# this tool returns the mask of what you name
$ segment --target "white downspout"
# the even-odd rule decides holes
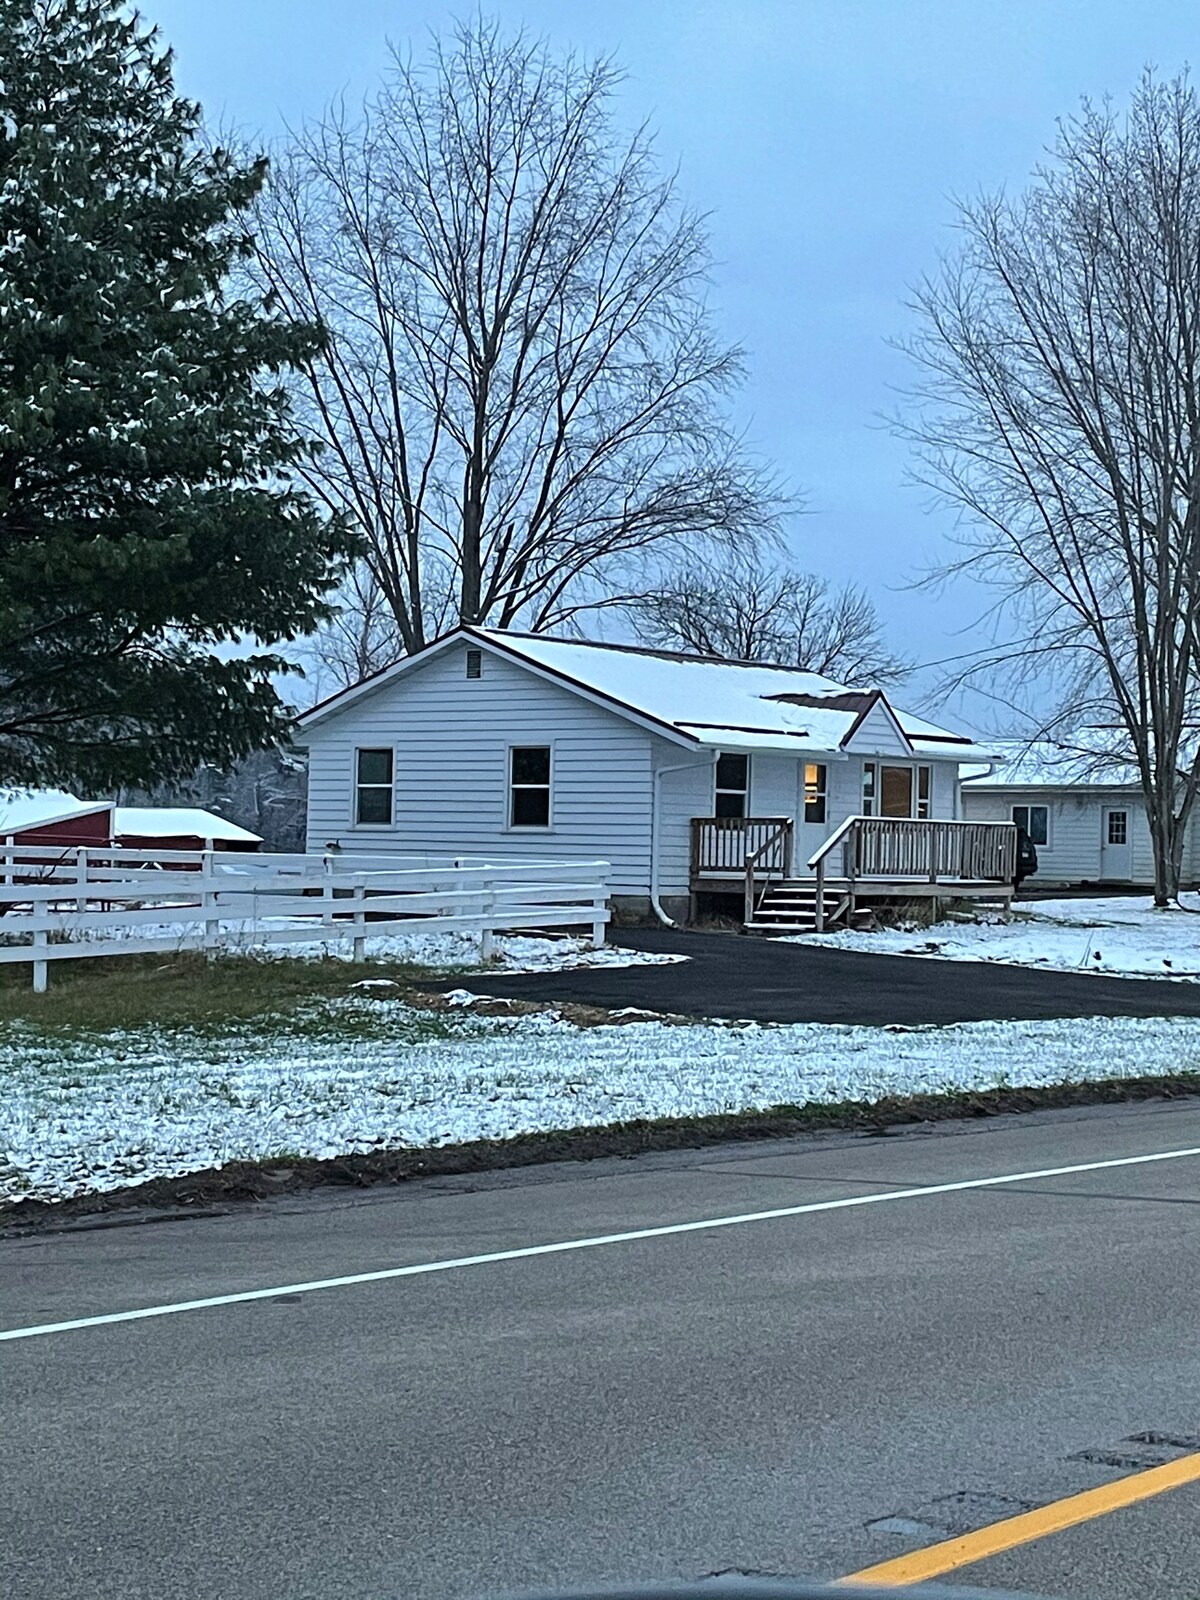
[[[661,829],[660,821],[661,777],[683,771],[709,769],[714,771],[720,752],[714,749],[709,760],[702,762],[691,762],[656,768],[653,778],[650,854],[650,902],[656,916],[667,928],[675,928],[679,925],[667,915],[660,902],[659,889],[659,848]]]

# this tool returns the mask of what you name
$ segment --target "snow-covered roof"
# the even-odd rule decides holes
[[[991,770],[985,765],[965,764],[961,769],[962,780],[973,788],[1025,788],[1042,787],[1135,788],[1141,785],[1137,767],[1116,755],[1061,745],[1048,740],[1030,741],[995,741],[996,766]]]
[[[882,702],[918,755],[989,761],[992,749],[894,707],[880,691],[850,687],[802,669],[680,654],[631,646],[465,627],[419,654],[314,708],[301,719],[302,728],[324,720],[365,695],[375,692],[451,642],[479,643],[601,700],[690,746],[839,754],[872,708]]]
[[[87,802],[68,792],[59,790],[19,791],[5,791],[0,788],[0,839],[9,835],[35,828],[46,827],[97,814],[111,809],[111,802]]]
[[[257,844],[263,842],[259,836],[205,809],[184,807],[117,807],[115,815],[114,832],[116,837],[167,838],[184,837],[226,842]]]

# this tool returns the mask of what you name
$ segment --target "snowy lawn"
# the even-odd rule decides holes
[[[582,937],[553,937],[510,933],[496,935],[489,969],[513,972],[553,971],[584,967],[624,967],[629,965],[672,963],[688,959],[683,955],[640,952],[607,944],[594,948]],[[479,934],[447,930],[365,937],[365,959],[443,971],[481,968],[481,942]],[[224,924],[222,937],[224,953],[277,960],[312,959],[352,960],[353,940],[343,932],[338,938],[322,938],[319,925],[296,923],[288,919],[276,919],[279,926],[314,926],[312,939],[277,944],[260,940],[255,922]],[[130,938],[178,939],[183,950],[185,938],[196,934],[196,924],[166,922],[102,929],[93,936],[107,940]],[[89,933],[79,935],[80,943],[87,943]]]
[[[925,927],[791,936],[787,942],[818,943],[846,949],[954,960],[988,961],[1028,966],[1129,976],[1200,979],[1200,915],[1174,908],[1157,911],[1147,895],[1018,902],[1007,924],[997,913],[977,922],[948,921]]]
[[[1200,1064],[1200,1023],[1191,1019],[1091,1019],[1028,1023],[982,1023],[908,1031],[813,1025],[677,1024],[637,1019],[618,1025],[579,1027],[554,1014],[479,1016],[467,1006],[430,1012],[375,987],[312,1000],[286,1015],[243,1018],[201,1028],[147,1022],[119,1029],[67,1028],[40,1021],[11,1020],[0,1035],[0,1203],[30,1197],[53,1200],[211,1168],[234,1160],[339,1155],[658,1118],[968,1090],[1177,1073]]]

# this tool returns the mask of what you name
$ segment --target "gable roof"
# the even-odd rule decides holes
[[[970,739],[893,708],[880,690],[860,691],[802,669],[647,649],[642,647],[463,627],[423,651],[363,683],[330,698],[299,719],[301,729],[316,725],[392,682],[453,644],[469,643],[504,656],[686,746],[839,755],[870,709],[882,702],[904,736],[920,754],[987,761],[991,753]]]

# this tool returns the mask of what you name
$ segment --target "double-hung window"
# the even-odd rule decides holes
[[[389,748],[360,749],[356,752],[354,817],[356,825],[379,826],[391,826],[393,819],[394,789],[394,751]]]
[[[714,816],[718,818],[746,818],[748,811],[749,775],[750,763],[749,756],[744,754],[721,753],[716,764],[714,805]]]
[[[1047,805],[1013,805],[1012,810],[1012,821],[1019,828],[1024,830],[1034,845],[1044,847],[1048,845],[1049,826],[1048,821],[1049,813]]]
[[[551,746],[535,746],[531,747],[511,747],[510,752],[509,785],[509,826],[513,828],[549,828],[551,821]]]

